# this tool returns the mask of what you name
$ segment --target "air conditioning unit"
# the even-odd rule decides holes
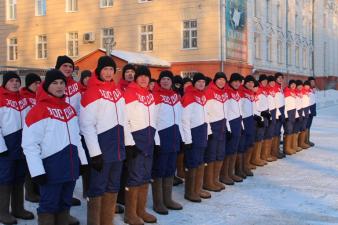
[[[83,38],[83,42],[86,43],[91,43],[95,42],[95,34],[92,32],[86,32],[88,33],[84,33]]]

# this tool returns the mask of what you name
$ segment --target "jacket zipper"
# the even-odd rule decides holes
[[[175,149],[176,140],[175,142],[176,138],[176,131],[175,127],[176,121],[176,117],[174,105],[172,105],[172,107],[174,118],[174,125],[173,123],[174,127],[174,136],[173,149],[175,153],[176,151],[176,147]],[[172,100],[170,98],[170,103],[173,104]]]
[[[74,181],[75,176],[74,178],[74,170],[73,157],[73,153],[71,139],[69,130],[68,121],[66,121],[66,124],[68,136],[70,145],[70,158],[71,172],[71,176]],[[63,115],[65,118],[66,119],[67,119],[64,113],[63,114]]]
[[[119,122],[119,118],[118,114],[117,105],[116,105],[117,103],[116,102],[114,103],[115,107],[117,122],[117,127],[118,143],[118,157],[119,161],[121,160],[120,151],[120,133]]]

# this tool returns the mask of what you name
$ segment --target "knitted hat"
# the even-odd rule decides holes
[[[194,74],[192,83],[193,83],[194,86],[196,82],[200,80],[202,80],[206,81],[206,79],[205,75],[199,72],[198,72]]]
[[[303,85],[305,86],[308,85],[306,86],[311,86],[310,81],[306,80],[308,81],[305,81]]]
[[[19,80],[21,84],[21,80],[20,77],[17,75],[18,74],[12,71],[7,71],[9,72],[6,72],[3,76],[2,86],[5,87],[5,86],[10,79],[15,78]]]
[[[267,75],[263,74],[262,73],[259,77],[259,80],[257,81],[261,82],[265,80],[269,80],[268,79]]]
[[[164,70],[163,72],[162,70],[159,76],[158,81],[159,83],[161,79],[165,77],[166,77],[170,78],[173,83],[174,77],[174,76],[172,72],[168,70]]]
[[[296,84],[296,81],[294,80],[290,80],[289,82],[289,86],[291,86],[291,84]]]
[[[178,83],[182,85],[183,84],[183,80],[181,76],[179,75],[175,75],[173,81],[174,84]]]
[[[151,73],[148,67],[143,65],[139,65],[141,66],[138,66],[135,72],[135,75],[134,80],[137,80],[138,77],[142,75],[144,75],[150,78],[148,79],[151,79]]]
[[[280,77],[284,77],[284,75],[282,73],[278,72],[277,73],[276,72],[274,76],[276,80]]]
[[[254,77],[251,75],[249,75],[245,77],[244,81],[244,85],[249,82],[255,82],[256,81]]]
[[[268,82],[275,82],[276,80],[275,76],[271,76],[273,75],[269,76],[268,77]]]
[[[97,76],[100,76],[100,74],[103,68],[106,67],[113,67],[114,69],[114,74],[116,71],[116,64],[112,57],[110,56],[101,56],[98,61],[97,68],[96,66],[95,72]]]
[[[193,83],[192,82],[192,81],[189,77],[185,77],[184,79],[183,77],[182,84],[184,85],[189,82]]]
[[[226,81],[227,81],[226,74],[222,72],[217,72],[214,77],[213,82],[215,82],[219,79],[224,78],[225,80]]]
[[[254,80],[254,87],[258,87],[259,86],[259,82],[256,80]]]
[[[80,81],[81,84],[83,84],[83,80],[87,77],[91,77],[92,74],[90,70],[85,70],[81,72]]]
[[[304,83],[300,80],[296,80],[296,86],[302,86],[303,84]]]
[[[231,74],[231,76],[229,82],[230,83],[235,82],[233,81],[238,81],[242,82],[243,78],[241,74],[237,73],[235,73]]]
[[[48,92],[48,88],[50,85],[50,84],[56,80],[60,79],[64,81],[66,84],[66,78],[62,72],[56,69],[53,69],[46,72],[46,74],[45,79],[43,85],[43,89],[47,92]]]
[[[74,69],[74,64],[73,60],[69,57],[65,55],[63,56],[58,56],[56,64],[55,69],[60,69],[61,66],[66,63],[70,63],[73,67]]]
[[[30,73],[26,75],[25,80],[25,84],[27,88],[32,84],[35,82],[39,81],[40,83],[41,81],[41,80],[40,76],[34,73]]]
[[[314,80],[315,82],[315,78],[313,77],[308,77],[308,81]]]
[[[122,77],[124,81],[125,79],[125,74],[127,70],[133,70],[135,72],[136,71],[135,67],[131,64],[126,64],[123,68],[122,73]]]

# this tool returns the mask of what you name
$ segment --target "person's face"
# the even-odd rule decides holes
[[[66,85],[64,81],[62,79],[58,79],[54,81],[49,85],[48,90],[49,93],[56,97],[60,97],[59,98],[63,97],[64,93],[65,93],[65,89]]]
[[[128,71],[127,69],[125,73],[124,76],[125,74],[125,79],[127,82],[131,82],[135,80],[134,79],[135,71],[132,69],[128,69]]]
[[[89,78],[91,77],[85,77],[82,82],[83,82],[84,86],[87,86],[88,84]]]
[[[253,89],[252,90],[256,93],[258,91],[258,87],[253,87]]]
[[[275,85],[275,81],[270,81],[269,84],[270,87],[274,87]]]
[[[205,80],[198,80],[195,84],[194,86],[196,89],[201,91],[204,90],[206,84]]]
[[[156,82],[150,82],[149,85],[149,90],[153,91],[152,90],[154,89],[155,83]]]
[[[304,87],[303,88],[307,90],[311,89],[310,88],[310,86],[308,85],[304,85]]]
[[[168,77],[164,77],[160,80],[160,84],[161,88],[168,90],[170,90],[172,86],[172,80]]]
[[[139,86],[143,88],[147,88],[150,80],[148,76],[144,75],[141,75],[137,77],[136,82]]]
[[[19,89],[21,85],[21,83],[19,79],[15,78],[11,78],[6,84],[5,87],[6,89],[12,92],[16,92],[20,90]]]
[[[246,88],[250,90],[253,90],[254,86],[254,82],[252,81],[248,82],[245,84],[245,86]]]
[[[36,92],[41,82],[39,81],[35,81],[35,82],[31,84],[31,85],[27,88],[33,92]]]
[[[220,78],[216,80],[215,84],[218,88],[223,89],[225,87],[226,81],[224,78]]]
[[[175,83],[174,85],[176,89],[180,89],[181,88],[181,84],[179,83]]]
[[[297,90],[302,90],[303,86],[304,85],[298,85],[297,88]]]
[[[290,86],[290,87],[293,91],[296,87],[296,84],[292,83]]]
[[[241,84],[241,81],[233,81],[232,83],[231,81],[231,86],[235,89],[237,90],[237,88],[238,90]]]
[[[183,87],[183,88],[185,92],[186,88],[192,85],[192,82],[188,81],[190,82],[186,82]]]
[[[264,80],[260,82],[263,87],[266,87],[268,82],[267,80]]]
[[[312,88],[315,88],[316,86],[315,80],[311,80],[310,83]]]
[[[66,77],[70,77],[72,74],[74,70],[73,65],[69,63],[64,63],[64,65],[63,63],[59,69]]]
[[[115,71],[113,67],[107,66],[105,67],[101,70],[100,75],[101,80],[105,82],[109,82],[113,80],[113,76],[115,73]]]
[[[282,84],[284,80],[283,76],[278,76],[278,79],[277,77],[276,81],[278,84]]]

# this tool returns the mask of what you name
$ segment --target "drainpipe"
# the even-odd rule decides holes
[[[225,18],[223,8],[225,8],[223,2],[223,0],[220,0],[219,3],[220,22],[220,56],[221,60],[220,67],[220,71],[224,72],[224,38],[225,28],[224,30],[225,24]]]
[[[314,30],[315,28],[315,15],[314,11],[315,7],[315,0],[312,0],[312,74],[314,78],[315,76],[315,48],[314,42],[315,34]]]

